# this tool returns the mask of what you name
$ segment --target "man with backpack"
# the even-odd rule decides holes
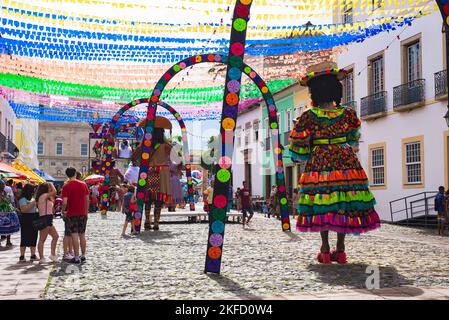
[[[439,191],[435,197],[434,204],[434,209],[438,214],[437,218],[438,226],[438,233],[439,235],[444,236],[444,230],[447,218],[447,211],[446,206],[445,191],[444,186],[440,186]]]

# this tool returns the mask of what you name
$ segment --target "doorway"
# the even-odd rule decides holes
[[[270,196],[271,188],[271,175],[267,174],[266,176],[265,174],[265,197],[267,200]]]
[[[292,189],[293,183],[293,166],[287,166],[286,169],[286,186],[287,192],[290,198],[291,196],[292,198],[292,194],[293,188]]]

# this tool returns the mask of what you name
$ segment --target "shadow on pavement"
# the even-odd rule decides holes
[[[208,272],[207,276],[212,280],[219,284],[224,290],[244,299],[255,300],[261,300],[262,298],[258,296],[253,295],[249,290],[243,287],[238,283],[226,276],[218,274],[209,274]]]
[[[50,273],[50,277],[55,277],[66,276],[70,274],[74,274],[81,273],[83,268],[83,263],[79,264],[73,264],[66,262],[62,261],[55,264],[54,263],[54,268]]]
[[[53,265],[47,264],[41,264],[29,262],[19,263],[19,262],[15,264],[7,267],[6,266],[5,270],[12,271],[19,270],[23,270],[19,273],[27,274],[28,273],[36,273],[41,271],[47,269]]]
[[[318,281],[334,286],[343,286],[352,289],[367,289],[367,285],[372,284],[376,273],[379,279],[379,288],[389,288],[406,286],[413,284],[410,280],[400,275],[394,267],[375,266],[371,266],[367,264],[353,264],[339,265],[335,263],[326,265],[317,263],[308,265],[307,269],[315,274]],[[373,267],[378,269],[373,272]]]
[[[165,231],[161,230],[155,231],[151,231],[147,230],[149,231],[144,231],[140,233],[140,234],[136,236],[137,239],[141,239],[142,241],[151,243],[157,240],[161,240],[173,238],[175,235],[170,231]]]

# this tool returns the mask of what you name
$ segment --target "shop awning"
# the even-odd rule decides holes
[[[29,176],[13,167],[5,163],[1,162],[0,163],[0,172],[4,174],[3,177],[4,179],[8,178],[8,174],[11,174],[11,176],[9,176],[9,178],[26,180],[29,179]]]
[[[35,168],[32,170],[48,182],[54,182],[57,180],[54,178],[50,175],[43,171],[39,170]]]
[[[16,160],[12,163],[12,167],[21,172],[25,174],[29,177],[28,181],[35,183],[44,183],[45,181],[45,179],[40,176],[27,166],[19,161],[17,160]]]

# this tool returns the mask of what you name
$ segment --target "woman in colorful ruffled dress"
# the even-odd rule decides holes
[[[297,230],[305,232],[314,231],[320,231],[322,240],[322,246],[317,258],[320,263],[328,263],[335,261],[341,264],[346,263],[345,242],[345,234],[358,234],[378,228],[380,224],[379,216],[374,209],[375,199],[368,187],[368,179],[352,147],[359,139],[360,121],[352,108],[340,106],[342,95],[342,86],[340,82],[346,75],[346,71],[336,68],[336,64],[330,62],[326,62],[308,67],[306,76],[300,79],[301,85],[309,87],[312,103],[312,107],[301,114],[290,135],[291,144],[290,151],[293,161],[307,161],[304,171],[298,182],[299,194],[297,206]],[[331,253],[328,237],[329,231],[337,232],[337,241],[336,248]]]
[[[12,245],[10,238],[11,234],[18,232],[20,229],[20,224],[18,216],[16,210],[12,204],[12,200],[10,196],[6,192],[4,189],[5,187],[5,182],[2,180],[0,180],[0,236],[5,237],[7,241],[6,244],[7,247],[11,247]]]

